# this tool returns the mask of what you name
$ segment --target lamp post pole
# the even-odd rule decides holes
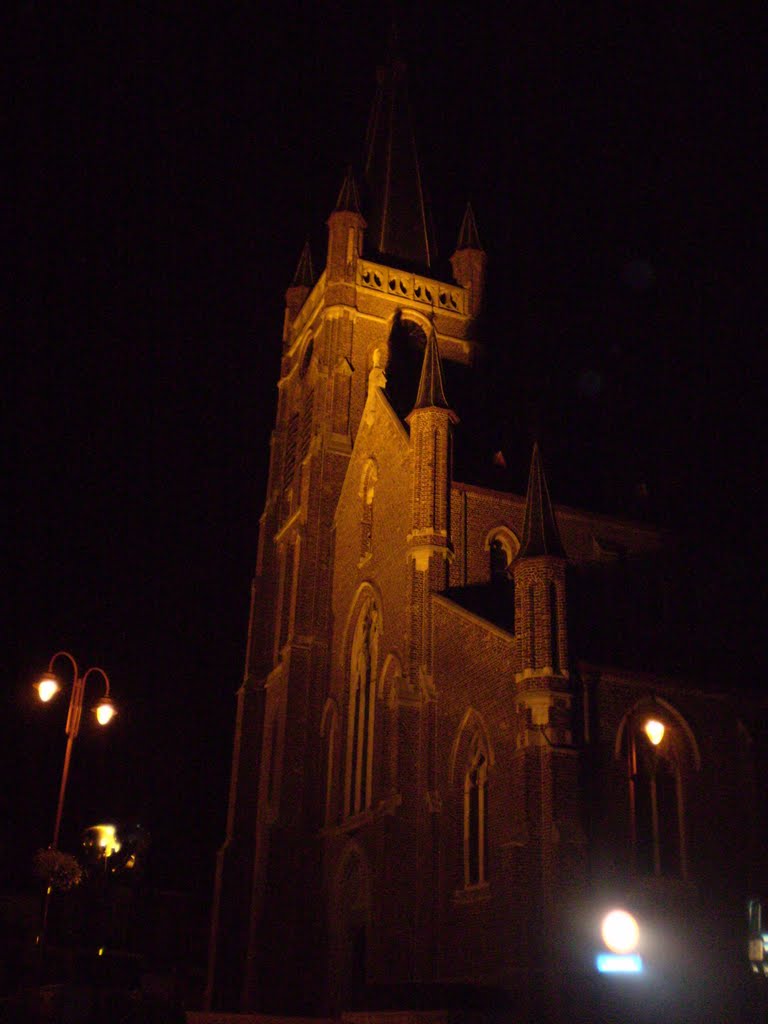
[[[53,666],[57,658],[64,657],[70,661],[73,669],[73,682],[65,731],[67,739],[53,834],[52,849],[58,849],[59,836],[64,803],[68,781],[72,750],[80,728],[86,682],[92,674],[100,674],[105,685],[104,697],[97,711],[98,715],[99,708],[112,709],[104,723],[100,717],[100,724],[106,724],[114,713],[110,699],[110,683],[106,672],[98,667],[89,668],[81,677],[74,657],[69,652],[61,651],[54,655],[49,663],[48,678],[52,678]]]
[[[106,725],[116,712],[110,697],[110,682],[105,670],[95,666],[87,670],[81,675],[75,658],[68,651],[59,651],[50,658],[48,670],[37,685],[40,699],[46,703],[53,698],[61,687],[54,671],[54,663],[61,658],[68,660],[73,670],[73,680],[65,729],[67,738],[51,846],[51,850],[58,850],[59,837],[64,804],[68,782],[72,750],[80,728],[86,684],[91,675],[100,675],[104,685],[104,695],[94,709],[99,725]],[[52,887],[49,879],[46,890],[40,933],[38,940],[41,951],[44,943]]]

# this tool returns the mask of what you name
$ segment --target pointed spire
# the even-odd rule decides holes
[[[314,276],[311,252],[309,241],[307,240],[302,250],[292,282],[290,287],[305,287],[311,290],[314,283]]]
[[[539,450],[538,443],[534,443],[527,492],[522,541],[518,557],[533,557],[547,555],[566,558],[554,515]]]
[[[444,390],[441,361],[434,327],[430,332],[426,343],[417,397],[413,411],[420,409],[433,408],[450,409]]]
[[[457,252],[465,249],[470,249],[480,251],[484,251],[481,243],[473,210],[470,202],[468,202],[466,208],[460,229],[456,249]]]
[[[361,212],[359,194],[352,167],[348,167],[335,205],[334,212],[352,212],[358,214]]]
[[[387,64],[377,70],[377,87],[366,137],[365,182],[367,190],[366,216],[369,226],[367,241],[377,253],[429,268],[436,254],[432,225],[424,192],[408,96],[406,66],[401,57],[396,29],[393,24],[389,42]]]

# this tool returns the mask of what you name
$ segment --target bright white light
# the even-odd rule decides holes
[[[626,955],[619,955],[613,954],[601,953],[596,956],[596,962],[597,970],[601,973],[630,973],[635,974],[642,973],[643,968],[642,959],[638,954]]]
[[[656,719],[649,719],[644,726],[644,730],[649,740],[654,746],[658,746],[664,737],[665,731],[665,727],[663,723]]]
[[[602,923],[601,934],[605,944],[611,952],[621,955],[630,954],[636,949],[639,941],[639,929],[636,919],[630,914],[623,910],[613,910],[607,914]]]
[[[95,712],[98,723],[103,726],[108,724],[117,712],[113,704],[106,698],[96,706]]]
[[[44,703],[50,701],[60,689],[58,681],[51,675],[45,675],[37,685],[39,699]]]

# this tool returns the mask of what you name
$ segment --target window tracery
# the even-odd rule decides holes
[[[374,728],[376,701],[376,669],[378,657],[379,613],[373,598],[369,598],[360,612],[351,648],[348,724],[348,740],[345,807],[347,815],[357,814],[368,808],[371,801]]]
[[[488,758],[480,734],[476,733],[473,737],[470,746],[470,756],[464,780],[464,879],[466,887],[476,886],[485,882],[487,877],[487,779]]]

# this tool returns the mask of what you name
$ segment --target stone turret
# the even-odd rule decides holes
[[[329,231],[326,269],[328,286],[341,283],[354,284],[357,260],[361,256],[366,222],[361,213],[358,188],[351,168],[348,168],[343,182],[334,209],[328,219],[327,224]]]
[[[484,295],[487,257],[480,241],[472,205],[468,202],[460,229],[455,252],[450,258],[454,279],[469,291],[469,305],[468,312],[475,317],[481,309]]]
[[[314,284],[314,276],[311,252],[308,240],[302,250],[293,279],[285,294],[286,305],[285,309],[283,331],[283,346],[288,344],[291,328]]]
[[[519,706],[530,715],[530,725],[554,729],[560,742],[571,742],[566,604],[566,557],[553,511],[538,445],[534,444],[528,483],[521,549],[513,565],[515,588],[515,631],[520,643],[519,670],[515,676]]]
[[[427,339],[416,402],[407,419],[410,430],[413,469],[411,499],[411,528],[408,538],[409,558],[412,564],[412,609],[411,654],[418,664],[429,665],[429,593],[444,590],[446,586],[448,566],[453,554],[450,517],[450,493],[452,473],[453,427],[458,421],[445,396],[441,362],[434,328]]]

